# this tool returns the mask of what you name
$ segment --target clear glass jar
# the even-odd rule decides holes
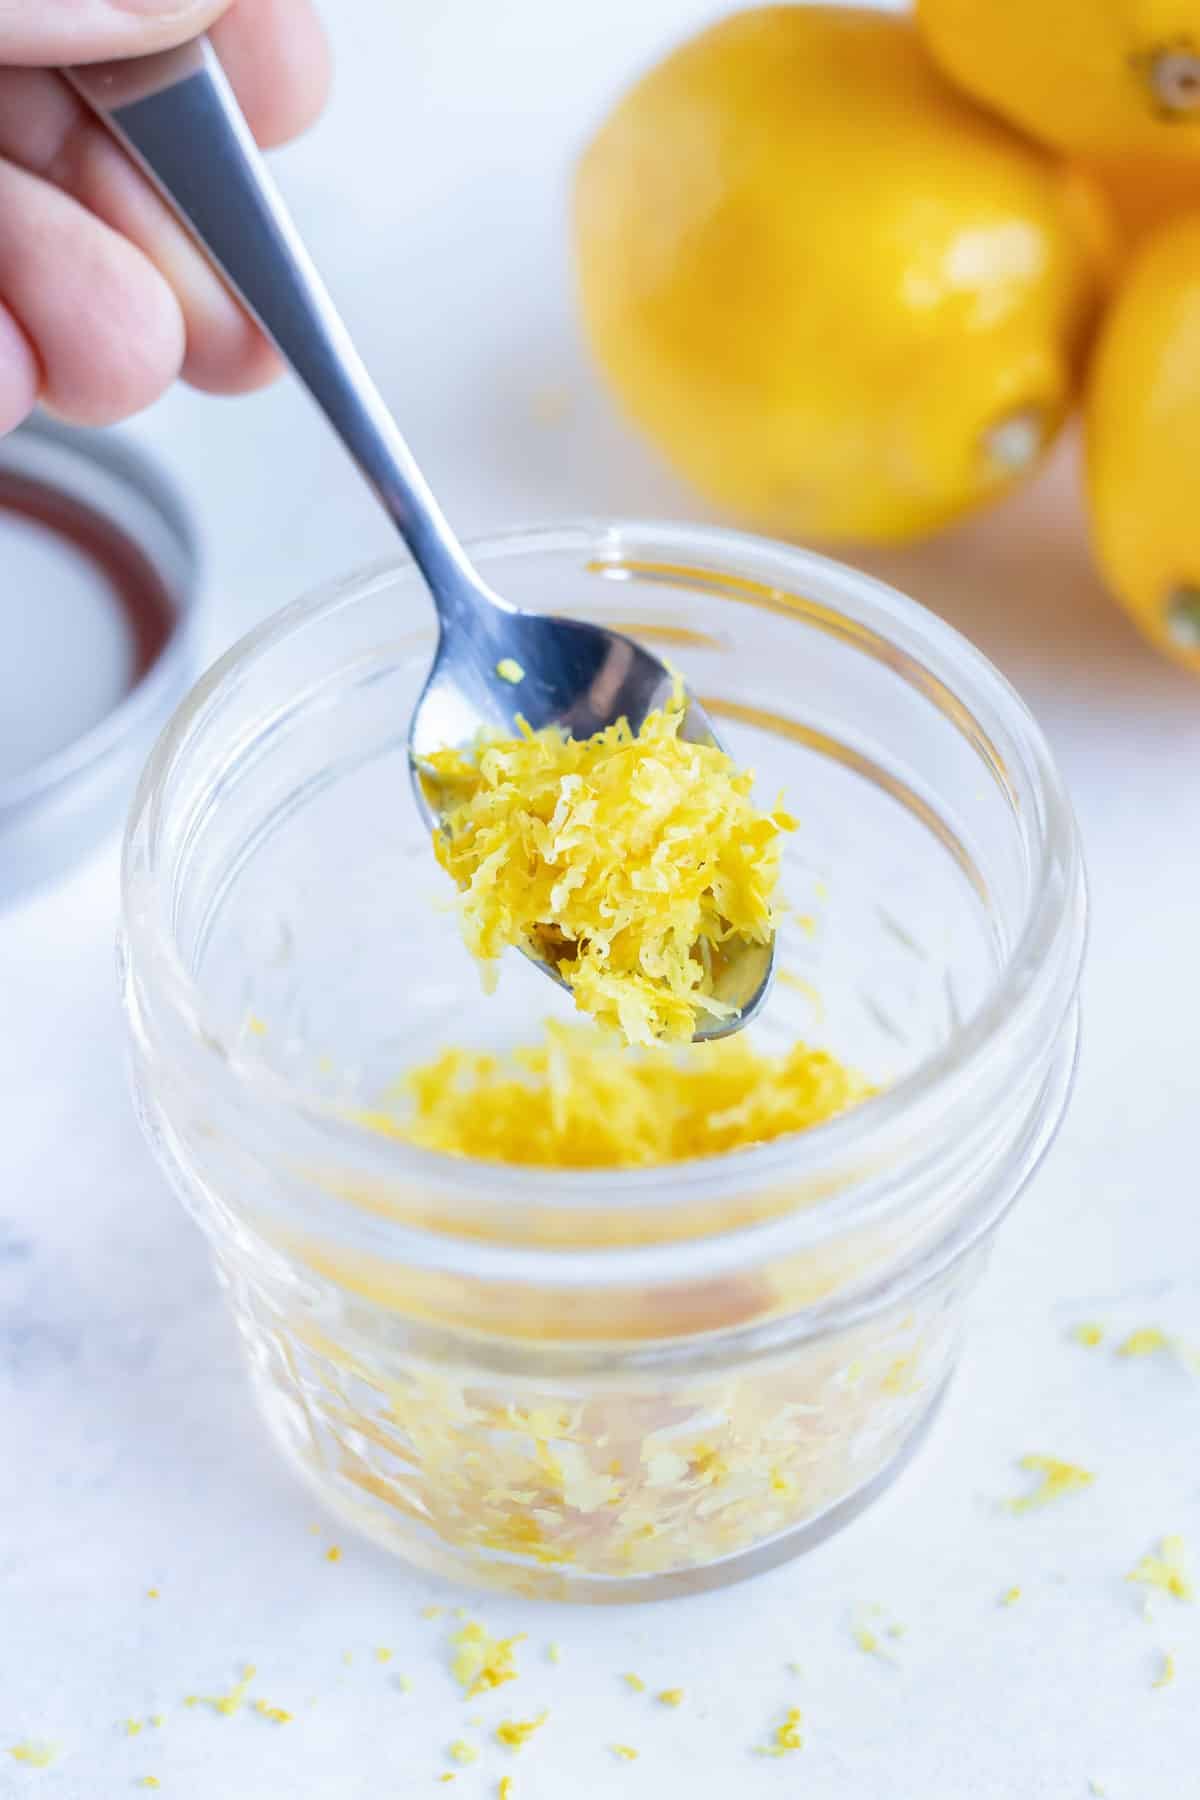
[[[485,999],[409,792],[405,730],[432,654],[431,613],[411,567],[369,571],[289,608],[238,645],[202,681],[161,740],[144,778],[126,840],[122,966],[140,1114],[164,1167],[213,1247],[272,1434],[332,1509],[415,1563],[524,1592],[596,1600],[653,1597],[733,1580],[790,1556],[852,1517],[898,1470],[932,1415],[957,1358],[965,1307],[995,1227],[1040,1160],[1064,1111],[1075,1056],[1085,891],[1073,815],[1040,733],[1011,688],[955,631],[883,585],[804,551],[717,530],[619,522],[518,533],[474,546],[484,577],[519,603],[617,624],[663,649],[718,718],[729,749],[800,817],[787,854],[779,981],[759,1030],[762,1043],[820,1042],[881,1084],[879,1096],[811,1133],[671,1168],[562,1172],[467,1163],[387,1139],[354,1121],[410,1065],[446,1043],[513,1044],[568,1001],[515,954]]]

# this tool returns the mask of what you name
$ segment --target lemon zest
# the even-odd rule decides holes
[[[828,1053],[799,1044],[780,1054],[765,1054],[740,1034],[701,1046],[642,1049],[631,1055],[608,1035],[590,1028],[550,1021],[541,1044],[504,1057],[451,1047],[410,1072],[402,1084],[402,1103],[395,1111],[366,1113],[362,1121],[384,1135],[459,1157],[527,1166],[593,1168],[663,1165],[767,1142],[821,1124],[866,1099],[872,1090],[863,1079]]]
[[[1116,1353],[1121,1358],[1140,1358],[1150,1356],[1173,1347],[1171,1338],[1158,1327],[1151,1326],[1139,1328],[1130,1333],[1117,1348]]]
[[[682,735],[687,703],[679,681],[668,704],[647,716],[635,735],[625,718],[585,740],[569,738],[553,726],[534,731],[522,721],[518,737],[486,736],[469,755],[450,749],[430,755],[421,772],[426,795],[441,820],[433,838],[437,858],[461,892],[461,923],[469,949],[487,965],[509,946],[523,947],[550,963],[571,988],[578,1007],[616,1030],[629,1042],[690,1041],[700,1023],[725,1018],[734,1008],[716,996],[721,965],[731,946],[769,944],[776,924],[771,902],[780,872],[780,839],[795,823],[782,809],[763,814],[751,799],[752,778],[712,743],[691,743]]]
[[[466,1697],[471,1698],[517,1678],[518,1671],[514,1665],[514,1653],[517,1645],[524,1641],[524,1633],[504,1639],[494,1638],[479,1621],[469,1621],[451,1639],[457,1651],[451,1666],[453,1674],[463,1688]]]
[[[803,1739],[801,1733],[802,1717],[801,1710],[789,1707],[783,1720],[775,1729],[772,1740],[769,1744],[756,1747],[758,1754],[776,1758],[801,1750],[803,1746]]]
[[[44,1768],[50,1767],[58,1755],[57,1746],[47,1743],[23,1742],[10,1747],[8,1754],[17,1762],[31,1767]]]
[[[1018,1465],[1021,1469],[1038,1475],[1040,1479],[1031,1492],[1006,1502],[1010,1511],[1020,1514],[1042,1507],[1070,1493],[1091,1486],[1095,1479],[1093,1473],[1079,1466],[1053,1457],[1037,1454],[1030,1454],[1021,1458]]]
[[[1184,1540],[1178,1534],[1162,1538],[1158,1554],[1146,1553],[1126,1577],[1128,1581],[1159,1589],[1183,1601],[1194,1601],[1195,1593],[1187,1568],[1187,1554]]]
[[[544,1710],[532,1719],[524,1721],[508,1720],[502,1722],[495,1730],[494,1735],[497,1742],[514,1751],[519,1750],[548,1719],[548,1710]]]

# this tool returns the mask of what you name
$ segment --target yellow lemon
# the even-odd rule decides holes
[[[593,347],[626,410],[684,475],[714,500],[767,529],[828,539],[900,539],[923,533],[996,494],[1034,462],[1068,409],[1095,302],[1103,215],[1092,192],[1053,159],[955,92],[932,66],[910,21],[862,9],[779,5],[734,16],[674,52],[627,94],[586,151],[576,179],[575,230],[582,312]]]
[[[1103,156],[1152,153],[1175,157],[1200,156],[1200,0],[917,0],[918,20],[929,47],[947,74],[968,92],[1047,143],[1078,152]]]
[[[1167,225],[1142,246],[1106,319],[1089,377],[1086,417],[1087,477],[1093,543],[1105,576],[1142,629],[1160,647],[1200,674],[1200,217],[1188,217]]]
[[[1172,158],[1120,156],[1087,159],[1083,165],[1087,175],[1105,194],[1120,244],[1127,253],[1163,224],[1185,212],[1200,212],[1200,157],[1189,160]]]

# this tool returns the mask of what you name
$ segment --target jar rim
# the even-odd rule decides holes
[[[205,1066],[205,1077],[235,1101],[307,1128],[384,1179],[405,1175],[478,1202],[485,1191],[502,1210],[519,1186],[523,1202],[569,1210],[575,1200],[621,1207],[669,1202],[684,1188],[689,1203],[715,1189],[759,1187],[786,1173],[789,1184],[826,1175],[847,1156],[866,1167],[901,1125],[908,1131],[940,1118],[973,1089],[984,1062],[1010,1044],[1039,1041],[1058,1030],[1074,999],[1083,950],[1083,868],[1077,828],[1068,795],[1041,729],[1007,679],[960,632],[898,589],[817,552],[722,527],[625,519],[580,519],[489,534],[466,544],[473,559],[508,559],[554,551],[619,553],[628,542],[681,558],[681,572],[700,556],[721,570],[748,558],[777,566],[780,586],[763,590],[783,612],[799,609],[791,588],[819,587],[814,609],[840,618],[855,636],[903,651],[966,720],[984,733],[978,751],[1004,743],[1003,768],[1016,758],[1032,801],[1030,891],[1023,923],[982,1002],[940,1048],[891,1085],[837,1118],[766,1143],[668,1165],[578,1170],[467,1160],[383,1136],[261,1061],[240,1058],[207,1011],[201,986],[188,971],[155,887],[154,846],[165,783],[187,746],[193,724],[242,670],[301,627],[414,570],[405,558],[372,564],[290,603],[239,639],[193,688],[163,731],[143,772],[127,826],[122,867],[123,948],[134,970],[153,965],[155,1010],[165,1006],[176,1043],[188,1043]],[[845,1225],[844,1195],[815,1198],[806,1215],[818,1236]]]

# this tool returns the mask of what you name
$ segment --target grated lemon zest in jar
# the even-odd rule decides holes
[[[1162,1538],[1158,1554],[1146,1553],[1126,1578],[1128,1581],[1159,1589],[1183,1601],[1194,1601],[1195,1593],[1188,1571],[1186,1546],[1182,1537],[1176,1534]]]
[[[472,1698],[517,1678],[518,1672],[514,1664],[514,1653],[517,1645],[524,1641],[524,1633],[505,1639],[494,1638],[479,1621],[469,1621],[451,1638],[456,1651],[451,1667],[467,1698]]]
[[[1044,1506],[1070,1493],[1091,1486],[1095,1479],[1093,1473],[1079,1466],[1050,1456],[1031,1454],[1021,1458],[1018,1467],[1039,1476],[1039,1482],[1028,1494],[1007,1501],[1007,1507],[1014,1513],[1021,1514]]]
[[[779,1055],[761,1052],[741,1033],[709,1044],[643,1049],[632,1055],[602,1031],[550,1021],[540,1046],[513,1050],[508,1057],[451,1047],[409,1073],[401,1086],[408,1110],[367,1113],[362,1121],[377,1131],[427,1149],[476,1160],[558,1168],[636,1167],[667,1164],[769,1142],[829,1120],[870,1096],[870,1084],[827,1052],[798,1044]],[[887,1379],[903,1387],[894,1364]]]
[[[803,1741],[801,1733],[802,1715],[798,1708],[788,1708],[783,1721],[776,1727],[771,1743],[757,1747],[757,1754],[777,1758],[802,1749]]]
[[[569,738],[553,726],[534,731],[522,720],[518,737],[485,737],[469,756],[457,750],[436,751],[421,767],[423,787],[441,822],[433,837],[437,858],[461,892],[461,922],[468,947],[487,966],[513,945],[549,962],[570,986],[578,1008],[618,1031],[631,1044],[691,1040],[702,1018],[725,1018],[735,1009],[715,996],[721,961],[731,943],[767,944],[775,927],[772,898],[780,870],[780,839],[795,823],[782,809],[766,815],[751,800],[752,777],[712,744],[691,744],[680,735],[687,702],[679,682],[667,706],[647,716],[636,736],[624,719],[585,740]]]
[[[518,684],[525,678],[525,669],[515,658],[502,658],[495,666],[495,672],[502,679],[513,686]]]
[[[49,1768],[58,1756],[58,1747],[52,1744],[35,1742],[22,1742],[10,1747],[8,1753],[17,1763],[36,1768]]]
[[[1157,1326],[1136,1328],[1117,1348],[1116,1353],[1121,1358],[1141,1358],[1150,1356],[1162,1351],[1171,1350],[1173,1346],[1171,1338]]]
[[[1156,1689],[1160,1689],[1169,1685],[1174,1681],[1176,1673],[1176,1665],[1173,1653],[1165,1651],[1161,1653],[1161,1661],[1159,1673],[1151,1685]]]
[[[519,1750],[545,1723],[548,1717],[548,1710],[544,1710],[533,1719],[525,1721],[506,1720],[496,1727],[494,1734],[497,1742],[514,1751]]]
[[[1104,1328],[1101,1324],[1092,1321],[1078,1322],[1071,1328],[1070,1335],[1073,1341],[1082,1347],[1091,1348],[1099,1346],[1102,1342],[1104,1337]]]

